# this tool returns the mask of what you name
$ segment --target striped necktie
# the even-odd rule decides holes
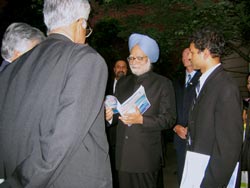
[[[188,86],[189,82],[190,82],[192,77],[191,78],[191,74],[188,74],[187,76],[187,80],[185,86],[186,88]]]

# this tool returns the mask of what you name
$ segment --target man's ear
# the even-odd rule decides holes
[[[12,62],[20,56],[22,55],[22,53],[16,50],[14,50],[13,56],[11,58],[11,62]]]
[[[87,23],[85,19],[83,19],[82,22],[82,26],[85,30],[87,27]]]
[[[203,52],[205,60],[206,59],[211,56],[211,53],[210,52],[206,47],[204,51]]]

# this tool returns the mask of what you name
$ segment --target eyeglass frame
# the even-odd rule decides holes
[[[88,31],[90,32],[86,35],[84,36],[87,38],[92,34],[93,30],[88,22],[87,23],[87,28],[85,29],[87,34],[87,30]]]
[[[134,56],[130,56],[126,58],[128,59],[127,60],[128,62],[136,60],[139,61],[141,61],[145,58],[147,58],[147,56],[140,56],[132,57]]]

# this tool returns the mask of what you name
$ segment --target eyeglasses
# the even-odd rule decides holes
[[[93,30],[90,26],[88,22],[87,24],[86,33],[85,37],[87,38],[92,34]]]
[[[130,56],[126,58],[128,59],[126,60],[130,61],[134,61],[136,59],[139,61],[141,61],[146,57],[148,56],[140,56],[132,57],[134,56]]]

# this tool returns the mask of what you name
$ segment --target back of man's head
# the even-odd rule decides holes
[[[29,25],[25,23],[12,23],[6,30],[3,37],[2,42],[1,50],[1,54],[4,60],[11,62],[15,60],[18,57],[32,48],[37,44],[44,40],[45,38],[44,34],[38,29]],[[20,55],[15,55],[16,51]]]
[[[88,21],[88,17],[90,12],[90,5],[88,1],[89,0],[44,0],[43,15],[44,13],[44,21],[47,27],[48,31],[49,32],[60,27],[66,26],[76,21],[81,18],[83,18]]]

